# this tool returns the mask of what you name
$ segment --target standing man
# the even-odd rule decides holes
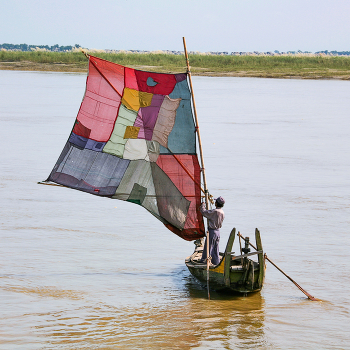
[[[209,240],[209,256],[211,256],[211,261],[213,265],[218,265],[220,261],[219,250],[220,231],[219,230],[222,226],[224,218],[224,212],[222,208],[224,205],[225,201],[221,196],[216,199],[215,204],[216,208],[212,210],[206,210],[204,201],[201,205],[200,210],[204,217],[208,218]],[[207,258],[207,238],[205,241],[201,262],[205,262]]]

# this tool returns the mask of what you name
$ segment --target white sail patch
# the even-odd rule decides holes
[[[146,140],[142,139],[128,139],[125,145],[123,157],[124,159],[133,160],[143,160],[150,161],[148,154],[148,150]]]

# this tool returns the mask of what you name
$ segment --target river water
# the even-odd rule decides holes
[[[343,81],[319,80],[281,80],[250,78],[222,78],[194,77],[193,81],[202,137],[208,186],[212,194],[224,196],[226,217],[221,234],[221,251],[233,226],[245,236],[253,236],[255,227],[260,228],[264,250],[271,259],[311,294],[323,301],[313,303],[271,265],[267,264],[266,279],[262,292],[248,297],[222,295],[212,291],[210,302],[206,298],[207,292],[191,277],[184,264],[184,259],[193,252],[194,245],[174,235],[144,209],[131,203],[101,198],[74,190],[36,184],[48,176],[67,139],[83,97],[86,76],[82,74],[0,71],[0,134],[2,147],[0,159],[1,214],[0,247],[0,349],[303,349],[350,349],[350,261],[349,257],[350,197],[350,83]]]

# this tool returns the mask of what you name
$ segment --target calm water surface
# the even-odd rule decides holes
[[[273,80],[248,78],[193,78],[202,136],[208,184],[211,192],[226,199],[226,217],[222,231],[221,250],[225,245],[230,231],[234,226],[244,235],[253,235],[256,226],[260,229],[265,250],[269,257],[310,293],[323,301],[313,303],[271,265],[267,265],[266,281],[262,292],[248,297],[232,297],[212,292],[212,301],[206,300],[206,293],[191,276],[184,265],[184,260],[193,250],[193,243],[184,241],[173,234],[141,207],[131,203],[101,198],[69,189],[37,185],[37,181],[44,180],[52,169],[69,135],[85,89],[85,75],[0,71],[0,136],[2,141],[0,183],[1,192],[0,271],[0,349],[309,349],[350,349],[350,281],[349,236],[350,218],[350,83],[342,81]]]

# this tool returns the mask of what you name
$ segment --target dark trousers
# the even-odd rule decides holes
[[[220,233],[219,229],[213,230],[215,229],[209,229],[209,254],[212,258],[211,260],[212,264],[217,265],[219,264],[220,260],[219,251],[219,247]],[[206,238],[205,242],[201,261],[204,262],[207,257],[207,240]]]

